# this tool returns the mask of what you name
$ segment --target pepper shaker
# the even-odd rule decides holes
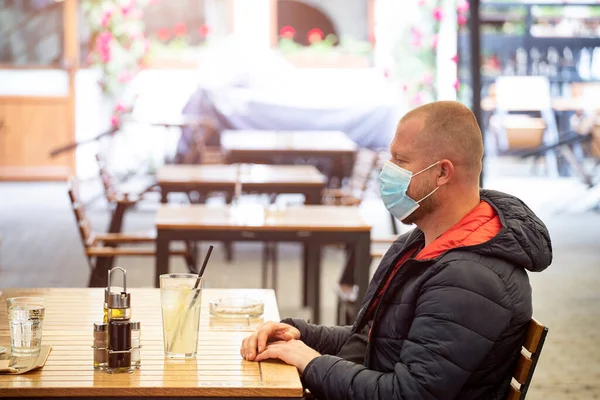
[[[105,369],[107,365],[107,359],[108,325],[103,322],[98,323],[94,323],[93,332],[93,363],[94,369]]]

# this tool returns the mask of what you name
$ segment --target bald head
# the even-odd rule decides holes
[[[481,170],[483,154],[483,142],[480,128],[472,111],[459,102],[451,101],[440,101],[423,105],[410,111],[400,120],[391,149],[393,154],[395,147],[409,151],[403,144],[409,145],[413,156],[432,163],[444,159],[450,160],[457,169],[457,173],[466,177],[478,180]]]

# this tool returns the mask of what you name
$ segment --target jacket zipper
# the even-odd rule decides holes
[[[359,318],[357,323],[355,332],[360,332],[369,321],[364,321],[366,315],[371,306],[374,299],[381,290],[387,281],[390,275],[393,271],[394,267],[402,256],[403,252],[407,249],[414,245],[420,238],[423,234],[419,234],[409,242],[405,243],[401,250],[398,254],[388,266],[388,271],[384,277],[380,282],[375,293],[366,305],[362,307],[362,313],[358,316]]]

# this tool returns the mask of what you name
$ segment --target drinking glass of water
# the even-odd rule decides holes
[[[44,298],[28,297],[17,297],[8,299],[8,315],[11,343],[11,356],[33,356],[39,354],[41,348],[42,336],[42,325],[45,313]]]

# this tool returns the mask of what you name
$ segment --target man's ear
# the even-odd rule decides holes
[[[447,159],[442,159],[439,164],[439,168],[437,170],[437,185],[442,186],[446,184],[453,178],[454,172],[454,166],[451,161]]]

